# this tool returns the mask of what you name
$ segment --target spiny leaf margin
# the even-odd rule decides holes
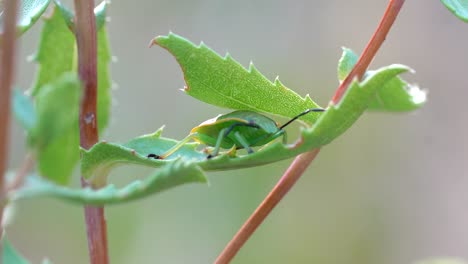
[[[177,60],[183,71],[187,86],[184,91],[191,96],[206,103],[226,108],[241,110],[248,110],[267,113],[290,118],[310,108],[321,108],[307,94],[304,98],[283,85],[278,78],[273,82],[264,77],[251,62],[249,68],[245,68],[231,57],[228,53],[223,58],[203,43],[198,46],[181,36],[171,33],[167,36],[160,36],[153,39],[152,44],[156,44],[168,50]],[[321,113],[312,113],[300,118],[310,124],[314,124]]]
[[[123,144],[103,142],[97,144],[89,150],[82,153],[83,157],[84,172],[88,175],[99,174],[103,172],[108,173],[115,165],[129,163],[155,167],[159,167],[171,162],[178,157],[194,162],[205,170],[226,170],[258,166],[293,157],[299,154],[322,146],[331,142],[349,128],[367,108],[370,100],[378,89],[383,87],[385,83],[400,74],[410,70],[407,66],[400,65],[389,65],[369,74],[363,82],[353,81],[340,103],[329,107],[312,127],[302,129],[301,137],[296,143],[285,145],[277,141],[263,147],[254,153],[233,158],[230,153],[224,153],[212,159],[206,159],[206,154],[196,150],[198,143],[191,143],[183,147],[187,148],[178,151],[165,160],[155,160],[147,157],[149,153],[159,154],[164,152],[178,142],[177,141],[161,137],[162,129],[153,134],[141,137],[150,137],[155,141],[152,143],[148,141],[143,144]],[[104,169],[100,166],[103,159],[110,165]],[[113,165],[111,161],[116,161]]]

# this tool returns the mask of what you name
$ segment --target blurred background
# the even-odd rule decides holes
[[[438,1],[407,1],[371,69],[398,62],[416,69],[416,75],[407,74],[403,77],[429,91],[429,102],[421,110],[407,114],[366,113],[348,132],[323,149],[308,171],[242,249],[232,263],[377,263],[381,264],[408,263],[434,256],[452,256],[468,259],[468,166],[466,162],[468,154],[466,103],[468,83],[466,64],[468,57],[468,26],[457,19]],[[112,1],[108,29],[115,61],[110,68],[115,85],[111,125],[100,137],[109,141],[124,142],[133,137],[154,131],[165,123],[165,136],[181,140],[194,126],[207,119],[229,111],[200,102],[179,91],[185,85],[180,68],[170,54],[158,47],[148,48],[149,40],[172,31],[197,43],[202,40],[220,54],[228,52],[245,67],[252,60],[260,71],[272,80],[279,74],[284,84],[302,95],[309,93],[317,103],[326,106],[337,86],[336,67],[343,45],[360,53],[378,24],[387,4],[385,0],[321,1],[240,0],[236,1],[196,0],[191,1],[166,0]],[[211,263],[278,180],[292,160],[261,167],[224,172],[209,172],[210,186],[186,185],[143,200],[106,208],[111,263]],[[36,264],[46,255],[55,263],[88,263],[88,255],[82,207],[51,199],[20,202],[16,208],[16,218],[8,231],[13,244]],[[33,79],[36,65],[26,60],[36,49],[40,29],[38,25],[21,39],[17,84],[28,89]],[[138,167],[122,167],[112,173],[111,182],[121,185],[146,176],[151,170]],[[22,132],[16,124],[13,128],[10,167],[18,167],[25,152]],[[73,184],[78,187],[78,173]]]

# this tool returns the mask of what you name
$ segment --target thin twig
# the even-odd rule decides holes
[[[88,149],[98,142],[97,109],[97,43],[96,24],[94,12],[94,0],[74,0],[76,15],[75,32],[77,41],[78,53],[78,65],[79,75],[82,82],[83,92],[83,96],[81,104],[79,120],[80,134],[80,144],[82,148]],[[104,212],[104,207],[85,206],[85,217],[87,229],[88,245],[91,264],[105,264],[109,263],[107,242],[107,237],[106,222]],[[81,182],[83,187],[91,186],[93,188],[99,188],[102,186],[95,186],[82,177]]]
[[[297,157],[273,189],[250,217],[244,224],[227,246],[221,255],[216,259],[215,263],[219,264],[224,263],[228,263],[235,256],[242,246],[281,200],[288,192],[301,176],[318,153],[320,149],[316,149],[312,151],[302,154]]]
[[[340,100],[354,78],[361,79],[369,65],[375,56],[377,52],[385,40],[387,35],[393,24],[405,0],[390,0],[386,10],[375,32],[360,57],[358,61],[352,70],[341,84],[337,90],[332,100],[332,103],[337,104]]]
[[[10,118],[10,114],[11,102],[10,104],[12,86],[15,74],[16,36],[16,26],[18,1],[14,0],[9,0],[4,3],[4,24],[3,33],[0,39],[0,197],[3,202],[6,195],[5,184],[5,175],[7,167],[8,157]],[[2,202],[0,205],[0,223],[2,222],[4,205]],[[3,227],[0,227],[0,238],[3,232]]]
[[[269,214],[272,210],[286,194],[303,174],[305,170],[317,156],[319,148],[300,155],[296,158],[274,188],[240,229],[234,237],[225,248],[218,257],[214,263],[221,264],[229,263],[235,256],[240,249]],[[383,17],[378,27],[355,66],[345,80],[339,86],[331,102],[336,104],[341,98],[346,91],[349,85],[354,78],[361,78],[364,74],[367,68],[385,39],[405,0],[390,0]]]

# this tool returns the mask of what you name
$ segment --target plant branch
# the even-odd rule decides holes
[[[241,228],[219,256],[214,263],[218,264],[229,263],[248,239],[281,200],[288,192],[301,176],[320,151],[320,149],[315,149],[315,150],[299,155],[293,162],[270,193],[268,195]]]
[[[293,162],[277,184],[255,211],[244,224],[218,257],[214,263],[221,264],[229,263],[235,256],[240,249],[269,214],[287,193],[302,175],[317,155],[320,149],[316,149],[300,155],[295,158]],[[331,102],[335,105],[341,98],[354,78],[362,78],[367,68],[385,39],[399,12],[405,0],[390,0],[386,10],[380,23],[374,34],[361,55],[358,61],[348,76],[339,86]]]
[[[0,199],[3,201],[6,195],[5,177],[8,159],[9,135],[10,124],[11,92],[15,74],[16,34],[16,26],[18,1],[14,0],[9,0],[4,3],[4,26],[2,35],[0,35]],[[3,210],[5,205],[2,201],[0,205],[0,223],[2,222],[3,214]],[[0,227],[0,238],[3,233],[3,227]]]
[[[83,89],[83,97],[81,103],[79,120],[80,136],[80,146],[85,149],[91,148],[94,144],[98,142],[97,109],[97,41],[96,24],[94,12],[94,0],[74,0],[76,14],[75,29],[78,51],[78,70]],[[85,206],[85,217],[87,230],[88,246],[91,264],[105,264],[109,263],[107,242],[107,237],[106,222],[103,207]],[[102,186],[95,186],[82,177],[81,182],[83,187],[90,186],[95,189]]]
[[[361,79],[379,49],[385,40],[387,35],[393,24],[405,0],[390,0],[386,10],[375,32],[360,57],[358,61],[352,70],[338,88],[332,100],[332,104],[337,104],[340,100],[348,88],[354,78]]]

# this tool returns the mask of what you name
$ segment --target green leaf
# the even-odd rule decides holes
[[[2,257],[2,263],[7,264],[29,264],[30,262],[25,259],[20,253],[18,253],[8,240],[6,235],[4,235],[2,239],[3,248]]]
[[[38,169],[40,174],[47,177],[48,179],[53,180],[58,184],[67,185],[79,160],[79,130],[73,130],[56,139],[43,149],[38,157]]]
[[[54,81],[62,75],[63,73],[72,71],[76,69],[75,53],[75,40],[74,36],[67,26],[61,13],[54,8],[52,16],[46,19],[42,31],[38,51],[34,57],[39,66],[35,83],[32,89],[32,95],[35,96],[43,86]]]
[[[73,15],[67,14],[65,9],[54,8],[52,16],[46,20],[41,35],[41,39],[39,49],[36,56],[36,60],[39,64],[37,78],[32,90],[32,95],[37,95],[46,84],[56,81],[64,72],[76,71],[76,55],[75,38],[66,22],[72,20]],[[55,179],[57,183],[66,184],[74,168],[79,160],[79,130],[72,130],[58,138],[49,144],[41,153],[38,164],[40,173],[48,176],[52,179]],[[98,100],[97,104],[98,126],[101,133],[108,124],[111,104],[110,88],[111,84],[108,67],[111,58],[106,29],[103,24],[99,29],[98,34],[98,59],[97,63],[98,77]],[[98,18],[105,17],[105,13],[107,5],[104,2],[95,9]]]
[[[101,28],[105,25],[107,16],[107,8],[110,2],[106,1],[102,1],[99,5],[95,7],[94,12],[96,16],[96,23],[98,31]],[[74,19],[75,15],[73,11],[69,9],[58,0],[54,0],[55,4],[62,14],[69,28],[74,28]]]
[[[49,4],[50,0],[22,0],[19,9],[19,16],[17,24],[17,30],[19,35],[25,32],[34,25],[34,24],[38,19],[44,12]],[[0,10],[0,32],[3,28],[3,16]]]
[[[136,180],[124,187],[120,189],[111,184],[99,190],[94,190],[89,188],[81,189],[74,189],[62,186],[56,185],[37,176],[28,176],[23,187],[9,195],[12,200],[41,197],[53,197],[81,204],[104,205],[121,203],[149,196],[186,183],[207,183],[207,180],[202,170],[194,163],[181,160],[175,160],[154,173],[143,180]]]
[[[79,80],[75,73],[66,73],[57,81],[50,85],[45,85],[36,96],[36,109],[38,117],[37,125],[32,131],[29,136],[29,141],[30,145],[36,148],[39,164],[39,169],[41,174],[58,183],[64,184],[68,182],[73,166],[70,162],[74,155],[79,156],[78,141],[78,121],[80,92],[81,92]]]
[[[377,91],[375,98],[371,102],[369,106],[369,110],[386,111],[398,112],[415,110],[421,107],[426,101],[426,92],[420,89],[416,86],[408,83],[396,75],[392,80],[388,81],[384,86]],[[343,52],[338,65],[338,78],[341,82],[345,79],[354,66],[357,61],[358,57],[351,49],[343,48]],[[374,72],[369,70],[366,75],[372,74]]]
[[[38,121],[30,133],[30,142],[35,148],[42,149],[57,138],[70,131],[77,130],[80,94],[80,83],[75,73],[65,73],[59,80],[51,84],[44,86],[36,96],[36,108]]]
[[[107,33],[106,28],[101,26],[97,34],[98,41],[97,60],[98,86],[97,110],[98,118],[98,128],[101,133],[107,126],[109,122],[110,111],[112,98],[111,95],[111,81],[109,71],[109,64],[111,60],[111,56]]]
[[[441,0],[442,3],[456,16],[460,19],[465,22],[468,22],[468,1],[466,0]]]
[[[42,149],[57,138],[70,131],[77,130],[80,94],[80,83],[75,73],[65,73],[62,77],[55,82],[42,88],[40,92],[36,96],[36,108],[38,119],[36,125],[32,130],[30,136],[30,142],[35,148]]]
[[[106,23],[107,15],[107,9],[110,1],[104,0],[99,5],[95,7],[94,12],[96,16],[96,25],[99,31]]]
[[[171,33],[167,36],[156,37],[152,42],[166,49],[174,56],[182,67],[187,85],[185,92],[197,99],[213,105],[233,109],[250,110],[258,112],[265,112],[285,117],[293,117],[309,108],[321,108],[307,95],[303,98],[293,91],[287,88],[277,79],[273,83],[266,78],[250,63],[248,71],[228,54],[223,58],[202,43],[198,46],[179,36]],[[300,118],[310,124],[315,122],[321,113],[311,113]]]
[[[337,74],[338,72],[338,78],[341,83],[348,75],[351,71],[354,66],[357,62],[358,61],[358,57],[351,49],[344,47],[342,47],[342,55],[338,63]]]
[[[27,132],[29,132],[36,126],[37,122],[37,117],[32,100],[30,97],[24,94],[18,89],[13,89],[13,98],[12,103],[14,116]]]
[[[418,86],[410,84],[403,80],[399,77],[395,77],[384,85],[377,93],[375,97],[371,102],[369,106],[369,110],[388,111],[399,112],[416,110],[423,106],[426,102],[427,95],[425,91],[421,90]],[[368,71],[369,74],[372,71]]]
[[[76,55],[75,38],[67,25],[67,21],[73,21],[73,13],[61,5],[60,1],[54,1],[59,9],[54,9],[52,17],[46,20],[41,36],[41,40],[39,50],[34,58],[39,64],[38,74],[32,92],[34,96],[42,86],[58,78],[62,73],[76,70]],[[99,22],[98,27],[98,59],[97,63],[98,71],[98,123],[100,131],[108,126],[109,115],[111,104],[111,97],[110,92],[111,82],[108,67],[111,57],[107,33],[104,25],[106,14],[108,4],[104,1],[95,8],[96,18]]]
[[[331,142],[349,128],[367,108],[370,100],[375,94],[378,89],[384,86],[386,82],[398,75],[409,70],[406,66],[398,65],[391,65],[370,73],[360,84],[354,80],[338,105],[331,105],[312,127],[304,128],[301,132],[301,137],[296,143],[285,145],[278,141],[273,142],[261,148],[252,154],[244,155],[236,155],[227,151],[212,159],[207,159],[205,153],[197,150],[198,143],[189,143],[165,160],[158,160],[147,158],[148,154],[162,154],[178,142],[161,136],[161,129],[155,133],[137,138],[125,144],[100,142],[88,151],[83,151],[82,171],[88,177],[102,177],[108,174],[111,169],[120,164],[136,164],[154,167],[159,167],[171,162],[179,157],[197,164],[204,170],[224,170],[242,168],[262,165],[293,157],[299,154],[322,146]]]
[[[162,153],[175,145],[177,141],[160,137],[162,132],[162,128],[154,133],[135,138],[124,144],[120,144],[103,142],[96,144],[89,150],[82,150],[82,156],[81,169],[83,177],[88,179],[92,178],[102,178],[107,176],[111,169],[119,165],[126,164],[138,164],[153,167],[159,167],[169,163],[165,160],[156,160],[147,158],[147,155],[153,153]],[[180,150],[184,153],[184,157],[188,159],[199,160],[203,160],[205,155],[196,151],[196,143],[184,145]]]

